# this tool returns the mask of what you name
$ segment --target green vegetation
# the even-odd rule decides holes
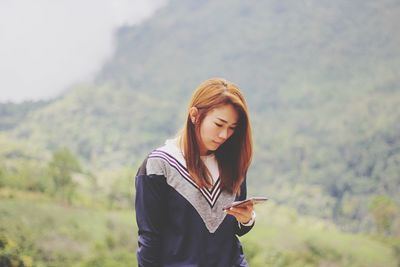
[[[245,251],[248,255],[252,266],[297,266],[301,267],[306,266],[397,266],[396,253],[397,246],[400,244],[397,238],[397,244],[392,244],[387,240],[382,239],[377,240],[372,236],[357,234],[352,234],[340,232],[337,227],[328,222],[309,217],[300,216],[296,211],[290,208],[275,205],[269,202],[268,205],[256,207],[258,219],[255,231],[248,235],[244,236],[243,241]]]
[[[5,266],[49,266],[100,267],[136,266],[135,256],[137,233],[133,209],[120,210],[66,205],[40,193],[31,193],[6,189],[0,189],[0,229],[8,229],[0,235],[0,262]],[[397,267],[395,249],[399,249],[400,241],[395,242],[366,235],[342,233],[332,224],[318,219],[299,216],[295,210],[275,205],[271,202],[257,207],[258,218],[256,227],[247,235],[242,238],[244,249],[250,263],[253,267],[278,266],[319,266],[324,265],[361,267],[376,266]]]
[[[123,27],[116,33],[116,52],[98,75],[96,83],[76,86],[58,98],[25,112],[19,112],[16,106],[8,107],[5,118],[14,118],[13,127],[5,128],[4,138],[13,142],[26,142],[40,148],[34,156],[48,159],[52,152],[63,147],[68,147],[89,171],[96,174],[139,164],[150,150],[162,144],[165,139],[174,135],[181,125],[191,91],[203,80],[213,76],[223,76],[238,83],[247,97],[252,114],[256,151],[249,181],[253,193],[267,195],[278,202],[295,208],[302,213],[332,220],[343,229],[351,231],[371,231],[376,227],[367,205],[378,195],[386,195],[399,205],[399,185],[400,140],[398,135],[400,122],[399,56],[400,37],[392,26],[397,17],[398,4],[391,0],[379,1],[336,1],[332,3],[313,1],[293,1],[259,1],[251,4],[240,1],[219,2],[172,1],[151,19],[136,27]],[[12,155],[6,155],[8,161]]]
[[[70,203],[71,203],[74,192],[76,186],[72,178],[72,173],[81,171],[80,165],[78,161],[71,153],[68,149],[64,148],[54,152],[52,159],[49,163],[48,169],[50,178],[51,178],[54,185],[54,193]]]
[[[132,178],[135,172],[131,169],[123,169],[111,171],[100,176],[85,174],[76,158],[67,148],[54,152],[48,163],[42,165],[42,170],[36,166],[36,171],[25,175],[34,181],[42,181],[39,186],[33,183],[29,187],[20,187],[21,183],[7,182],[14,180],[5,178],[15,174],[1,167],[0,208],[0,266],[11,267],[17,266],[24,267],[64,266],[83,267],[95,266],[112,267],[130,265],[136,266],[135,252],[137,241],[136,226],[131,202],[134,195]],[[376,235],[342,233],[333,223],[312,217],[306,217],[297,213],[294,209],[275,204],[273,201],[256,207],[258,216],[256,227],[247,235],[242,238],[245,252],[251,266],[319,266],[324,265],[361,267],[376,266],[397,266],[399,260],[400,239],[392,236],[390,230],[397,215],[396,204],[386,196],[380,196],[370,203],[370,210],[376,220],[377,230]],[[73,194],[65,194],[73,185]],[[41,180],[34,175],[44,175]],[[21,166],[27,165],[22,161]]]
[[[135,251],[136,250],[134,217],[132,211],[128,210],[121,211],[89,208],[65,205],[50,198],[37,193],[33,194],[12,191],[6,192],[1,190],[0,223],[1,234],[0,241],[3,245],[0,249],[0,261],[3,260],[4,267],[21,266],[55,266],[59,267],[68,266],[84,267],[89,266],[136,266]],[[7,264],[7,262],[17,262],[21,265],[15,264]]]
[[[386,196],[376,196],[370,204],[369,209],[375,221],[376,226],[379,233],[388,235],[392,232],[393,224],[397,214],[399,213],[398,208],[399,208],[393,200]]]
[[[190,95],[197,84],[210,77],[221,76],[238,83],[248,100],[254,131],[255,154],[248,181],[250,195],[265,195],[274,201],[260,207],[257,226],[252,233],[243,238],[246,252],[253,266],[399,266],[400,258],[400,108],[400,37],[395,26],[399,16],[400,2],[392,0],[285,1],[256,1],[224,0],[220,1],[172,0],[152,18],[135,27],[125,26],[116,33],[116,51],[93,82],[74,87],[49,102],[0,103],[0,266],[132,266],[135,262],[135,232],[132,207],[133,177],[137,167],[149,152],[174,135],[181,125]]]
[[[0,103],[0,131],[12,129],[20,124],[29,114],[35,110],[40,108],[50,103],[50,101],[35,101],[37,102],[30,101],[26,101],[18,104],[14,103]]]

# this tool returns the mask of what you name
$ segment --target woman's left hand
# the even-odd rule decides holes
[[[242,207],[233,207],[229,209],[225,210],[226,213],[234,216],[237,220],[239,222],[243,224],[249,223],[248,222],[251,220],[252,216],[253,208],[253,204],[251,201],[250,203]]]

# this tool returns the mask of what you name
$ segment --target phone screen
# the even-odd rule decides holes
[[[252,205],[258,204],[264,202],[268,200],[268,198],[264,197],[252,197],[245,200],[232,202],[232,203],[224,207],[223,210],[226,210],[232,207],[241,207],[247,205],[251,202],[254,204]]]

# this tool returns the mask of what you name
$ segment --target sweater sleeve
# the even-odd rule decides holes
[[[135,204],[136,214],[136,219],[138,227],[138,247],[137,254],[138,266],[153,267],[161,265],[161,237],[163,226],[163,219],[165,215],[165,210],[166,184],[165,176],[153,174],[148,175],[146,172],[146,160],[137,173],[135,182],[136,190]]]
[[[236,227],[236,233],[238,236],[242,236],[250,231],[253,227],[255,223],[249,226],[244,225],[238,222]],[[246,178],[241,185],[239,198],[238,196],[237,201],[245,200],[247,196],[247,191]]]

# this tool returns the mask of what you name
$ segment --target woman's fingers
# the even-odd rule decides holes
[[[238,221],[242,223],[246,223],[250,221],[251,220],[253,208],[253,204],[252,203],[243,207],[233,207],[227,210],[226,209],[227,214],[233,215]]]

